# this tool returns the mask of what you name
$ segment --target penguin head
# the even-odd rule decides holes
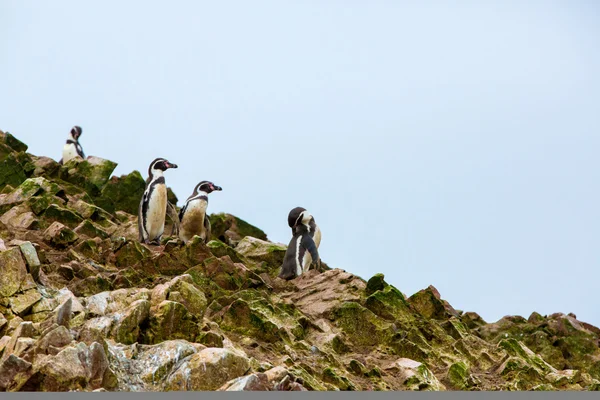
[[[217,186],[213,183],[209,181],[201,181],[196,187],[193,195],[197,195],[201,192],[204,192],[208,194],[214,191],[220,191],[223,189],[219,186]]]
[[[73,139],[73,140],[78,141],[78,140],[82,133],[82,128],[79,126],[75,126],[71,129],[70,134]]]
[[[149,167],[149,171],[148,171],[150,176],[154,176],[158,171],[165,171],[170,168],[177,168],[179,167],[175,164],[171,163],[167,160],[163,158],[155,158],[157,159],[153,160]]]
[[[292,228],[301,224],[308,224],[312,217],[312,216],[305,208],[301,207],[296,207],[289,212],[288,219],[288,225]]]

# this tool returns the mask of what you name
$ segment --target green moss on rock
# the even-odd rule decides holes
[[[145,189],[145,181],[139,171],[133,171],[132,173],[118,177],[114,176],[108,181],[102,190],[100,195],[95,202],[96,204],[109,212],[113,213],[118,210],[124,211],[130,214],[136,215],[138,211],[140,201]]]
[[[374,313],[355,302],[345,302],[333,310],[330,317],[337,326],[345,332],[351,342],[363,346],[375,346],[379,344],[387,342],[393,333],[390,324],[380,320]]]

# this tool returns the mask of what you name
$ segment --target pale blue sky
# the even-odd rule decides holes
[[[600,54],[600,4],[592,1],[399,1],[252,1],[214,2],[200,1],[0,2],[0,129],[12,132],[29,145],[31,153],[59,158],[67,133],[75,123],[83,127],[81,142],[86,153],[118,161],[117,175],[139,169],[145,177],[148,163],[158,155],[180,165],[165,177],[182,201],[198,181],[208,179],[224,188],[210,197],[209,212],[230,212],[264,229],[271,240],[288,243],[287,213],[298,205],[311,211],[324,232],[319,254],[330,266],[345,269],[367,279],[378,271],[408,296],[432,283],[455,308],[477,312],[490,322],[511,314],[574,312],[582,320],[600,325],[597,289],[600,281]]]

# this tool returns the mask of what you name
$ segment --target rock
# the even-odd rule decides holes
[[[61,223],[72,229],[78,226],[82,222],[82,218],[74,212],[66,208],[61,207],[55,204],[50,204],[45,211],[43,215],[49,221],[56,221]]]
[[[304,329],[295,318],[276,305],[270,303],[265,299],[246,290],[244,298],[239,298],[233,301],[226,309],[224,313],[223,319],[220,325],[222,329],[231,331],[242,334],[246,336],[255,337],[270,343],[280,341],[281,339],[288,340],[293,337],[297,339],[302,339],[304,335]]]
[[[68,329],[64,326],[57,326],[51,330],[40,338],[36,343],[34,347],[34,353],[39,354],[58,354],[54,353],[55,349],[59,349],[64,347],[70,344],[73,339],[71,334]]]
[[[452,386],[459,390],[465,390],[475,385],[475,383],[469,372],[469,367],[463,362],[458,362],[451,365],[447,373],[447,377],[448,381],[452,384]]]
[[[52,245],[60,248],[65,247],[70,244],[74,242],[78,239],[78,235],[61,223],[56,221],[48,227],[44,233],[44,239]]]
[[[445,390],[444,384],[443,386],[431,371],[427,368],[425,364],[406,358],[401,358],[385,368],[388,371],[398,377],[409,390],[431,390],[436,391]]]
[[[245,236],[237,245],[235,249],[236,252],[249,259],[255,261],[263,261],[272,266],[281,266],[287,249],[287,247],[283,245],[270,242],[250,236]]]
[[[152,346],[144,346],[139,354],[136,358],[137,362],[137,371],[140,371],[140,378],[145,382],[155,385],[162,385],[171,372],[174,366],[182,360],[199,351],[192,344],[184,340],[168,340]]]
[[[23,280],[24,280],[27,273],[27,269],[20,250],[19,248],[10,248],[12,249],[0,252],[0,297],[9,297],[16,293],[19,289]]]
[[[263,231],[241,219],[230,214],[219,213],[209,215],[211,226],[212,237],[221,241],[231,246],[235,247],[239,241],[248,236],[256,238],[264,241],[268,240],[266,235]]]
[[[198,326],[193,317],[181,303],[165,300],[158,305],[157,308],[152,310],[150,321],[150,326],[147,332],[147,342],[153,344],[159,343],[165,340],[181,339],[190,341],[194,341],[199,331]]]
[[[219,391],[269,391],[273,389],[273,385],[269,383],[267,376],[263,373],[256,373],[250,375],[239,377],[232,380],[223,385],[221,388],[217,389]]]
[[[59,186],[49,181],[42,177],[35,178],[31,178],[27,179],[0,201],[0,205],[12,205],[22,203],[34,197],[45,193],[52,196],[60,191]]]
[[[26,180],[28,176],[32,173],[34,168],[35,168],[31,162],[31,156],[23,152],[16,153],[12,152],[7,154],[6,149],[8,146],[0,143],[0,187],[7,185],[14,187],[16,187]]]
[[[323,370],[322,375],[323,381],[331,384],[344,391],[352,391],[359,390],[354,383],[344,376],[340,374],[330,367],[327,367]]]
[[[241,263],[234,263],[227,255],[220,258],[209,258],[204,261],[204,270],[207,277],[223,289],[235,291],[252,287],[256,287],[265,285],[261,278]]]
[[[376,292],[377,291],[382,291],[388,285],[384,280],[384,274],[378,273],[373,276],[367,283],[366,290],[366,295],[369,296]]]
[[[82,280],[74,280],[73,284],[69,284],[69,289],[76,295],[80,297],[90,296],[98,293],[112,289],[111,282],[104,278],[100,273],[95,276],[91,276],[86,278]]]
[[[480,315],[474,312],[467,312],[463,314],[460,318],[465,325],[470,329],[474,329],[487,324],[482,318]]]
[[[12,151],[19,152],[26,152],[28,148],[26,144],[22,142],[10,133],[8,132],[4,132],[0,131],[0,142],[6,145],[12,149]]]
[[[124,211],[130,214],[137,214],[139,203],[145,189],[145,181],[139,171],[133,171],[132,173],[118,177],[114,176],[110,179],[102,189],[101,196],[97,199],[96,204],[111,213],[119,210]]]
[[[427,288],[420,291],[409,297],[408,302],[413,308],[426,318],[441,319],[445,319],[452,316],[461,317],[449,304],[441,300],[439,292],[432,285]]]
[[[180,365],[178,369],[168,378],[165,389],[170,391],[175,390],[190,390],[194,391],[215,390],[219,388],[228,381],[243,375],[249,370],[250,366],[249,360],[244,356],[229,349],[215,348],[207,348],[191,356],[191,358]]]
[[[59,171],[59,178],[85,189],[88,194],[92,196],[98,196],[110,178],[110,177],[117,164],[111,161],[89,155],[86,160],[75,158],[71,160],[61,167]]]
[[[6,326],[8,322],[7,321],[3,314],[0,313],[0,332],[1,332],[3,327]]]
[[[129,344],[137,342],[141,332],[141,324],[149,318],[150,302],[147,300],[136,300],[125,310],[121,313],[116,313],[114,316],[115,322],[112,331],[112,335],[118,343]]]
[[[25,387],[29,384],[41,391],[52,391],[85,390],[96,389],[103,383],[108,367],[108,360],[104,352],[104,348],[98,343],[94,343],[89,347],[80,342],[76,347],[67,347],[54,356],[49,356],[43,360],[39,368],[38,378],[26,384]]]
[[[29,270],[34,278],[35,279],[39,273],[39,268],[41,264],[36,250],[32,243],[27,240],[19,245],[22,254],[27,264]]]
[[[34,304],[39,301],[42,297],[40,293],[36,289],[32,289],[9,299],[12,311],[19,316],[23,316],[28,314]]]
[[[277,383],[281,381],[285,376],[289,375],[288,371],[285,367],[281,366],[277,366],[265,371],[265,374],[268,380],[269,381],[273,383]]]
[[[503,349],[511,356],[516,357],[524,361],[528,365],[532,367],[538,371],[541,376],[552,372],[556,372],[556,369],[542,359],[521,342],[511,338],[502,340],[498,343],[498,347]]]
[[[35,156],[31,158],[34,167],[33,176],[38,177],[42,176],[49,177],[54,177],[60,166],[56,161],[48,157],[42,156]]]
[[[375,314],[355,302],[345,302],[334,310],[330,318],[348,337],[350,341],[358,345],[365,346],[371,346],[386,342],[392,336],[393,332],[391,328],[391,324],[381,321]]]
[[[173,279],[165,284],[157,285],[152,291],[152,304],[157,305],[166,300],[174,301],[183,304],[188,311],[197,318],[202,319],[207,307],[207,302],[206,297],[203,292],[198,289],[193,283],[193,278],[188,274],[183,274]]]
[[[139,289],[120,289],[112,291],[104,291],[88,297],[84,299],[85,308],[89,315],[96,316],[101,316],[111,314],[125,309],[138,300],[150,300],[150,290],[146,289]]]
[[[17,384],[20,381],[19,376],[23,377],[32,368],[32,364],[12,354],[0,363],[0,390],[5,391],[11,390],[13,385]]]
[[[38,333],[34,327],[32,322],[26,321],[28,322],[21,322],[11,335],[10,341],[6,344],[3,355],[0,359],[0,362],[7,359],[11,354],[13,354],[19,357],[27,350],[30,345],[35,342],[32,337]]]
[[[367,298],[365,302],[365,307],[380,317],[391,321],[402,320],[412,320],[413,318],[409,303],[406,300],[402,293],[394,287],[386,284],[382,289],[378,289],[372,292]],[[370,283],[373,279],[371,277]],[[367,292],[369,292],[368,287],[367,288]]]
[[[58,325],[63,326],[69,328],[70,326],[71,317],[73,312],[73,302],[72,298],[68,298],[54,310],[55,316],[55,320]]]
[[[39,221],[31,211],[29,207],[25,205],[20,205],[10,209],[10,210],[0,217],[0,221],[6,225],[10,228],[17,230],[35,230],[39,228]]]
[[[74,230],[75,233],[80,236],[83,235],[92,238],[98,237],[104,239],[108,237],[108,233],[98,226],[89,220],[86,219],[77,226]]]
[[[304,386],[297,382],[293,381],[290,375],[286,375],[277,385],[276,383],[274,390],[279,391],[307,391],[307,390]]]
[[[529,323],[538,324],[544,322],[544,319],[539,313],[535,312],[531,312],[533,313],[529,316],[528,321]]]

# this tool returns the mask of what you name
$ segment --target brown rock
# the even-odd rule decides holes
[[[250,375],[239,377],[232,380],[223,385],[221,388],[217,389],[219,391],[268,391],[272,390],[273,386],[269,381],[267,377],[264,373],[256,373]]]
[[[169,378],[166,384],[165,390],[191,390],[195,391],[212,390],[216,390],[225,383],[244,374],[249,370],[250,366],[249,360],[244,356],[229,349],[215,348],[207,348],[198,353],[192,355],[190,359],[183,363]]]
[[[14,384],[18,375],[22,375],[28,371],[29,371],[32,366],[32,364],[12,354],[5,359],[0,363],[0,390],[5,391],[6,389],[10,390],[12,385]]]
[[[16,293],[19,289],[23,280],[24,280],[27,273],[27,269],[20,250],[20,249],[16,247],[5,251],[0,252],[0,297],[9,297]]]

